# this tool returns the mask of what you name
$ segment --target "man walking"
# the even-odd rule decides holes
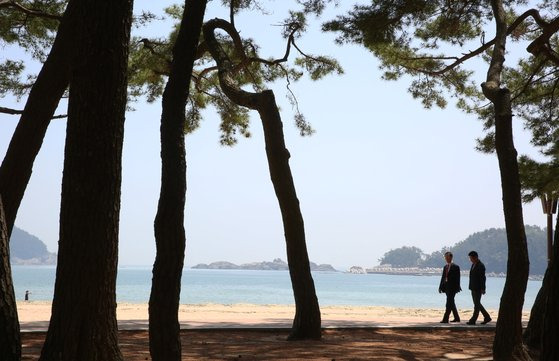
[[[447,263],[443,269],[443,271],[439,287],[439,293],[446,293],[446,309],[442,321],[439,323],[448,323],[450,314],[452,312],[454,319],[449,322],[460,322],[460,318],[455,303],[455,294],[461,291],[460,282],[460,267],[452,262],[453,256],[452,252],[446,252],[444,255],[446,263]]]
[[[477,251],[472,251],[468,254],[472,264],[469,276],[469,288],[471,292],[474,305],[474,311],[472,316],[467,323],[469,325],[475,325],[480,312],[481,312],[485,319],[480,324],[486,324],[492,320],[490,316],[481,303],[482,294],[485,294],[486,290],[486,286],[485,265],[479,260]]]

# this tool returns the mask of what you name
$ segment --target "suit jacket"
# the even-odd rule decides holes
[[[475,291],[482,292],[480,291],[485,291],[486,287],[486,279],[485,272],[486,270],[484,265],[480,260],[476,264],[472,264],[470,271],[469,278],[469,289]]]
[[[444,265],[440,283],[439,288],[439,292],[452,293],[456,293],[461,291],[460,282],[460,269],[458,265],[451,263],[448,272],[448,276],[446,269],[448,265]]]

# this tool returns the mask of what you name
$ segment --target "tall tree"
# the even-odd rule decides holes
[[[11,273],[9,247],[9,239],[4,215],[2,198],[0,195],[0,326],[0,355],[2,355],[2,360],[7,361],[17,361],[21,360],[21,347],[20,328],[18,320],[17,308]]]
[[[153,273],[152,287],[149,304],[150,353],[154,361],[181,361],[180,326],[178,320],[178,314],[185,247],[184,213],[186,186],[186,167],[184,130],[186,126],[185,111],[189,91],[193,65],[196,57],[196,51],[201,31],[207,0],[186,0],[181,23],[173,49],[169,77],[162,98],[161,135],[161,149],[162,169],[160,197],[155,222],[155,235],[157,250]]]
[[[269,90],[253,93],[242,90],[235,84],[232,77],[233,65],[228,56],[217,40],[214,33],[217,28],[228,32],[236,45],[241,43],[238,33],[231,23],[220,19],[213,19],[204,24],[204,37],[208,48],[218,66],[219,82],[224,93],[236,104],[258,111],[261,118],[263,127],[270,175],[280,207],[284,227],[290,275],[295,299],[296,311],[291,333],[288,339],[321,339],[321,324],[320,311],[310,267],[306,245],[303,218],[301,213],[289,164],[290,155],[285,146],[283,131],[283,126],[273,92]],[[242,55],[243,49],[236,46],[237,51]]]
[[[521,181],[523,190],[523,200],[527,202],[544,197],[552,202],[559,197],[559,152],[557,141],[559,134],[559,60],[555,55],[559,49],[559,38],[557,31],[559,24],[559,19],[548,21],[536,16],[536,21],[543,31],[531,34],[530,38],[531,42],[527,49],[532,54],[529,58],[521,60],[517,67],[505,69],[505,76],[511,89],[521,89],[513,97],[513,107],[515,115],[525,120],[525,128],[531,132],[532,136],[531,142],[549,161],[542,163],[533,160],[526,156],[522,156],[519,161]],[[548,263],[543,282],[532,308],[529,321],[524,333],[524,341],[533,350],[541,350],[545,312],[545,305],[550,285],[550,271],[552,263]],[[555,13],[559,12],[559,4],[546,2],[547,10]],[[556,229],[554,238],[556,243],[559,236]],[[492,145],[490,139],[482,143]],[[550,217],[548,227],[552,226],[552,221]]]
[[[120,200],[122,146],[126,98],[128,46],[131,22],[132,0],[83,0],[77,2],[73,15],[78,21],[75,30],[76,39],[71,64],[69,104],[61,201],[59,249],[54,296],[50,323],[40,360],[122,360],[117,341],[116,300],[115,296]]]
[[[11,60],[5,63],[6,74],[10,74],[1,84],[4,93],[10,91],[19,97],[30,91],[23,111],[11,110],[11,114],[21,114],[20,120],[13,135],[0,169],[0,193],[3,197],[9,237],[11,235],[18,209],[31,175],[34,161],[41,147],[46,131],[60,100],[68,85],[69,77],[69,64],[73,31],[71,22],[75,19],[68,10],[57,33],[50,53],[46,56],[44,47],[48,47],[52,41],[50,34],[55,31],[62,16],[56,14],[66,3],[62,1],[54,1],[47,4],[36,4],[31,11],[26,3],[20,4],[11,1],[2,3],[0,7],[5,13],[7,25],[0,34],[3,41],[9,44],[17,40],[17,44],[31,53],[36,59],[45,61],[35,81],[29,84],[18,80],[18,76],[23,70],[23,63]],[[3,112],[9,112],[6,107]]]
[[[544,196],[548,199],[557,199],[559,191],[559,162],[556,155],[549,163],[539,163],[525,156],[520,158],[520,173],[523,190],[523,199],[527,202],[540,198]],[[543,331],[543,325],[545,313],[545,305],[550,287],[551,276],[550,272],[551,266],[549,263],[543,279],[542,285],[537,295],[531,310],[529,321],[523,335],[525,344],[533,350],[541,350]],[[556,248],[559,238],[559,228],[556,227],[554,236]]]
[[[495,337],[493,347],[493,355],[495,360],[530,359],[523,344],[521,317],[529,271],[529,264],[522,209],[521,190],[517,158],[517,152],[514,146],[512,127],[512,109],[510,95],[510,91],[502,85],[501,78],[504,64],[507,35],[507,26],[505,9],[501,0],[492,0],[491,4],[496,24],[496,35],[486,80],[481,86],[484,94],[493,103],[495,120],[495,145],[500,169],[503,205],[507,235],[508,250],[507,275],[503,292],[501,299]]]
[[[559,320],[557,303],[559,303],[559,299],[553,287],[558,287],[557,283],[559,264],[557,260],[559,256],[559,227],[555,226],[554,239],[551,261],[548,265],[543,281],[532,308],[529,321],[524,333],[524,341],[530,348],[532,353],[541,354],[540,360],[554,360],[558,358],[555,341],[559,336],[559,330],[556,324]],[[559,188],[559,150],[556,142],[552,141],[551,147],[544,152],[554,157],[547,163],[539,163],[527,157],[521,157],[521,178],[525,192],[524,197],[526,202],[544,195],[550,199],[557,199]],[[557,117],[550,116],[550,120],[557,119]],[[549,109],[550,113],[557,111]],[[554,96],[549,100],[553,101]],[[559,222],[559,217],[556,222]]]
[[[530,9],[516,17],[513,6],[523,2],[507,1],[506,15],[502,1],[473,0],[464,2],[430,1],[376,1],[370,6],[357,6],[349,14],[325,25],[326,30],[340,31],[342,35],[341,41],[352,41],[366,45],[381,61],[385,79],[395,80],[406,74],[415,77],[409,89],[413,96],[420,99],[427,108],[434,105],[445,107],[448,91],[459,100],[458,105],[469,111],[476,111],[480,100],[489,99],[494,106],[485,114],[490,135],[489,139],[497,151],[500,169],[509,252],[507,280],[503,295],[494,348],[494,358],[500,360],[508,360],[514,357],[521,359],[528,357],[522,344],[521,312],[528,273],[528,262],[526,240],[523,223],[517,160],[513,142],[511,121],[512,117],[510,92],[501,80],[504,61],[504,51],[507,38],[525,39],[535,34],[548,34],[552,30],[546,26],[537,9]],[[493,46],[493,53],[486,57],[490,62],[489,71],[481,92],[471,80],[472,72],[461,67],[467,60],[481,55]],[[447,51],[440,53],[443,44],[461,48],[475,39],[480,39],[482,45],[464,55],[454,56]],[[495,38],[486,42],[484,26],[494,19],[499,28]],[[529,78],[524,88],[532,85]],[[477,98],[473,106],[467,103]],[[540,53],[546,51],[545,45]]]
[[[555,236],[556,235],[552,258],[551,262],[548,269],[548,285],[545,297],[544,319],[543,322],[542,338],[541,361],[553,361],[559,359],[559,350],[557,346],[557,340],[559,337],[559,245],[558,241],[559,237],[559,232],[556,228]]]
[[[550,313],[556,305],[551,303],[549,308],[545,307],[550,295],[552,280],[552,271],[553,267],[558,267],[556,261],[554,264],[553,259],[546,270],[541,287],[537,295],[531,310],[528,324],[524,331],[523,337],[525,343],[529,348],[532,353],[542,353],[544,335],[548,334],[552,336],[552,340],[556,340],[559,334],[558,331],[552,323],[545,325],[547,328],[544,332],[544,322],[548,319],[552,319],[552,314]],[[559,244],[559,228],[556,227],[554,234],[553,254],[556,255]],[[545,347],[555,347],[554,343],[548,344]],[[554,358],[549,359],[553,360]]]
[[[1,107],[0,112],[15,114],[22,114],[0,168],[0,197],[3,201],[0,205],[1,230],[0,255],[0,264],[2,283],[0,294],[3,323],[0,352],[8,360],[17,360],[21,358],[21,346],[16,304],[13,289],[9,253],[9,241],[18,209],[31,174],[33,162],[41,145],[47,127],[61,97],[68,84],[69,45],[71,33],[68,15],[56,39],[55,44],[35,82],[31,85],[20,82],[17,78],[24,68],[22,61],[7,60],[1,65],[2,73],[0,77],[0,96],[10,91],[20,97],[31,88],[26,107],[22,111]],[[58,13],[66,3],[60,2],[52,2],[48,4],[36,4],[30,10],[27,3],[10,2],[0,3],[0,11],[6,24],[0,29],[0,40],[8,44],[15,43],[40,60],[45,57],[44,48],[50,45],[52,33],[56,28],[61,17]]]

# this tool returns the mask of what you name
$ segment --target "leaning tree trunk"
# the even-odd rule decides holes
[[[169,79],[164,91],[162,101],[161,134],[161,147],[162,169],[161,188],[157,214],[155,220],[156,257],[153,269],[152,287],[149,304],[149,334],[151,358],[155,361],[181,361],[180,329],[178,313],[185,246],[184,213],[186,185],[186,168],[184,135],[185,123],[185,110],[193,67],[207,0],[191,0],[186,2],[180,29],[173,50],[173,57]]]
[[[543,280],[542,285],[538,293],[531,311],[529,321],[523,335],[524,341],[527,346],[534,350],[541,350],[542,342],[542,335],[546,301],[549,293],[551,280],[551,263],[547,267]],[[553,251],[555,255],[557,252],[559,236],[559,227],[556,227],[554,234],[554,240]],[[559,214],[557,220],[559,223]]]
[[[0,279],[0,352],[5,361],[21,360],[21,351],[20,330],[11,273],[9,253],[9,241],[13,228],[18,209],[27,185],[31,176],[33,164],[42,144],[48,125],[69,82],[69,67],[71,43],[71,21],[74,1],[70,1],[66,9],[51,50],[32,87],[25,106],[0,167]]]
[[[285,145],[281,119],[273,92],[269,89],[259,93],[249,93],[238,88],[230,77],[232,68],[231,62],[216,39],[214,33],[215,29],[219,28],[224,30],[232,37],[238,53],[244,57],[240,38],[235,28],[225,20],[219,19],[213,19],[204,24],[203,28],[205,41],[212,56],[218,65],[220,86],[229,99],[238,105],[247,107],[258,111],[261,118],[264,130],[266,150],[271,178],[281,211],[286,242],[288,263],[295,301],[296,313],[289,339],[321,339],[321,321],[320,310],[311,273],[306,245],[303,218],[301,213],[289,164],[290,155]]]
[[[293,323],[290,339],[319,339],[321,335],[321,319],[319,306],[311,273],[306,245],[303,218],[301,213],[289,164],[290,155],[285,146],[283,130],[283,126],[273,92],[269,90],[265,90],[258,99],[258,111],[262,120],[265,138],[266,150],[271,178],[280,207],[285,232],[288,263],[295,300],[296,312]]]
[[[48,125],[69,82],[71,39],[73,33],[71,21],[76,17],[72,14],[75,1],[70,1],[59,26],[57,34],[51,50],[32,87],[22,114],[15,130],[0,168],[0,194],[3,198],[8,235],[10,237],[19,207],[31,175],[34,161],[41,147]]]
[[[530,359],[523,344],[522,331],[522,312],[529,271],[529,263],[526,238],[523,219],[520,184],[517,160],[517,153],[514,147],[512,131],[512,114],[510,106],[510,94],[507,89],[501,89],[495,104],[496,119],[495,134],[496,148],[500,167],[503,202],[508,248],[507,273],[505,284],[500,304],[493,349],[493,356],[496,361],[521,360]]]
[[[522,312],[529,271],[529,263],[521,200],[521,191],[516,150],[514,146],[512,126],[512,113],[509,90],[501,87],[501,74],[503,69],[507,32],[506,15],[502,0],[491,0],[492,8],[496,23],[496,31],[495,42],[486,81],[482,85],[483,94],[493,103],[495,116],[495,145],[499,163],[501,182],[504,215],[506,228],[508,249],[507,275],[503,292],[501,299],[493,347],[493,356],[495,361],[526,360],[531,360],[523,344],[522,333]]]
[[[553,253],[551,262],[549,268],[549,282],[543,319],[542,341],[541,360],[544,361],[554,361],[559,360],[559,347],[557,347],[557,341],[559,338],[559,250],[558,239],[555,237],[555,244],[553,248]]]
[[[2,355],[2,361],[17,361],[21,360],[21,349],[20,328],[18,320],[17,308],[12,280],[10,263],[9,248],[9,241],[3,207],[2,197],[0,195],[0,355]]]
[[[74,15],[79,21],[76,27],[75,55],[72,64],[60,216],[60,235],[57,270],[51,319],[40,359],[44,361],[100,361],[123,360],[118,345],[115,290],[117,269],[122,149],[127,89],[127,66],[132,7],[132,0],[81,0]]]

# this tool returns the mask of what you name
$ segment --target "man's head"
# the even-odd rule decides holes
[[[470,251],[468,255],[470,259],[470,260],[472,263],[476,263],[479,259],[478,257],[478,253],[475,251],[471,251],[471,253]]]
[[[445,252],[444,257],[447,263],[451,263],[453,258],[453,254],[450,252]]]

